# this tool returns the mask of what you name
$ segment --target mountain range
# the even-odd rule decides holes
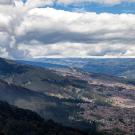
[[[62,59],[56,58],[41,58],[39,59],[33,59],[27,63],[27,61],[21,61],[21,63],[32,64],[32,65],[44,67],[48,68],[63,68],[68,67],[77,68],[82,70],[86,72],[90,72],[103,74],[112,75],[114,76],[126,78],[130,80],[135,80],[135,75],[134,77],[135,71],[135,59],[133,58],[98,58],[60,58]]]
[[[32,62],[33,64],[26,62],[9,60],[1,58],[0,61],[0,100],[5,101],[20,108],[27,109],[31,110],[38,113],[42,118],[47,119],[51,119],[56,122],[61,123],[65,126],[70,126],[74,128],[78,128],[87,131],[92,127],[94,121],[98,126],[98,130],[109,134],[120,135],[126,134],[129,135],[134,133],[135,121],[135,86],[134,81],[119,76],[115,76],[106,74],[87,72],[78,68],[74,68],[67,65],[59,68],[57,63],[57,67],[42,67],[37,65]]]

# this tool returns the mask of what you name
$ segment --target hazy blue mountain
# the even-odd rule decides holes
[[[63,69],[68,68],[69,68],[69,67],[65,65],[57,64],[53,63],[55,64],[51,63],[43,62],[31,61],[17,60],[16,62],[19,64],[26,64],[35,66],[45,68],[65,68]]]
[[[49,67],[49,64],[53,64],[53,66],[50,66],[50,68],[61,68],[61,66],[66,66],[71,68],[77,68],[83,70],[87,72],[91,72],[98,73],[106,74],[115,76],[124,77],[128,79],[134,79],[135,81],[135,59],[130,58],[124,59],[117,59],[113,58],[109,59],[105,59],[87,58],[64,58],[59,59],[55,58],[53,59],[46,58],[44,59],[33,59],[33,62],[29,62],[33,64],[31,65],[36,65],[44,67]],[[41,64],[38,64],[39,63]]]

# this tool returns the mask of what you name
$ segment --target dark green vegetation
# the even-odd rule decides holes
[[[68,117],[74,113],[74,112],[71,111],[78,111],[81,110],[74,105],[78,103],[83,103],[85,102],[81,100],[67,99],[60,99],[56,97],[47,96],[47,95],[36,92],[28,89],[10,84],[7,83],[1,80],[0,81],[0,100],[9,102],[9,103],[17,106],[23,108],[30,109],[37,112],[42,116],[47,119],[53,119],[58,122],[61,122],[66,123],[67,120],[67,125],[74,124],[74,121],[68,121]],[[78,124],[76,124],[80,127],[81,126],[85,127],[85,122],[78,122]],[[88,128],[89,127],[89,123],[86,127]]]
[[[52,120],[48,120],[46,121],[37,114],[36,113],[29,110],[26,110],[18,108],[12,105],[10,105],[6,102],[0,101],[0,135],[107,135],[106,133],[100,132],[97,131],[97,124],[96,122],[92,122],[91,125],[87,131],[81,131],[81,130],[69,127],[66,127],[61,124],[56,123]]]
[[[33,112],[28,110],[25,110],[17,108],[14,106],[12,106],[5,102],[1,102],[0,100],[0,135],[87,135],[88,133],[77,130],[79,129],[68,128],[70,127],[65,127],[61,125],[56,123],[51,120],[46,121],[40,117],[40,116]],[[97,133],[94,131],[96,135]]]
[[[26,109],[29,109],[38,113],[42,117],[46,119],[52,119],[56,122],[61,123],[65,126],[69,126],[82,129],[86,131],[91,128],[91,131],[95,129],[93,125],[93,120],[98,126],[98,130],[100,131],[109,133],[109,135],[113,134],[116,135],[129,135],[134,133],[135,121],[135,87],[134,83],[129,82],[125,79],[118,77],[111,76],[102,74],[82,72],[82,71],[70,68],[59,68],[47,69],[21,64],[17,62],[3,59],[0,59],[0,100],[6,101],[15,106]]]

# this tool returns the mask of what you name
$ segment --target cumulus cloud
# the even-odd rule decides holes
[[[135,53],[135,47],[131,46],[133,45],[128,45],[116,44],[114,45],[112,44],[108,46],[109,45],[105,43],[93,44],[89,45],[89,44],[72,43],[59,43],[57,44],[53,44],[44,46],[43,44],[34,44],[33,46],[26,44],[21,44],[19,45],[19,49],[22,50],[27,57],[28,58],[34,58],[49,57],[59,57],[57,58],[66,57],[102,57],[133,57]]]
[[[134,38],[135,34],[135,27],[134,29],[135,21],[135,15],[131,14],[117,14],[103,13],[99,14],[88,12],[79,13],[53,9],[54,8],[41,8],[42,3],[47,5],[53,4],[51,0],[46,1],[42,0],[36,0],[33,2],[29,0],[25,2],[19,1],[16,0],[14,6],[12,4],[8,4],[7,8],[5,10],[5,4],[1,3],[0,10],[0,18],[2,18],[0,22],[0,56],[20,59],[24,58],[49,57],[82,57],[101,56],[108,57],[112,56],[116,57],[125,56],[123,57],[135,56],[135,42]]]
[[[23,4],[29,8],[42,7],[46,6],[47,5],[52,5],[53,4],[55,0],[26,0],[25,4]]]

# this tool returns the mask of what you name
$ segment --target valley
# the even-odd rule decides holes
[[[97,126],[98,124],[98,129],[100,132],[104,132],[108,134],[121,135],[132,135],[135,131],[134,126],[135,128],[135,89],[134,80],[132,81],[123,77],[91,72],[86,72],[80,69],[71,67],[54,67],[46,68],[44,67],[31,65],[31,64],[22,63],[15,61],[0,58],[0,63],[0,100],[5,101],[20,108],[29,109],[38,113],[42,117],[46,119],[52,119],[56,122],[61,123],[66,126],[71,126],[75,128],[79,128],[83,130],[88,130],[95,121]]]

